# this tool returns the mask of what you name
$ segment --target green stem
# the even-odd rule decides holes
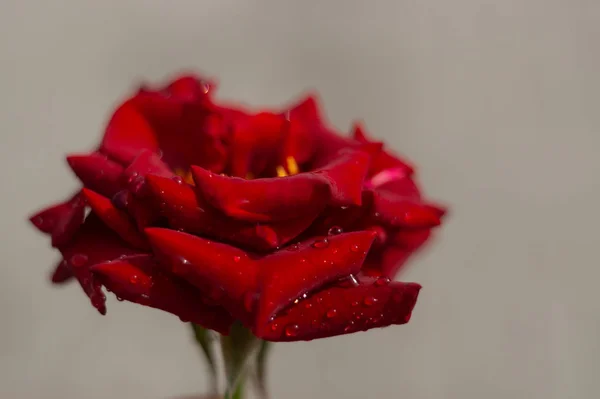
[[[242,399],[249,360],[253,355],[258,346],[260,340],[254,336],[251,332],[239,323],[234,323],[228,336],[221,336],[221,346],[225,368],[227,387],[225,394],[224,399]]]

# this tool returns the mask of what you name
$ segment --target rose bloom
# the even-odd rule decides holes
[[[419,284],[391,281],[409,257],[428,240],[432,228],[439,225],[445,209],[422,200],[411,165],[386,150],[382,143],[371,140],[359,123],[353,127],[351,137],[339,135],[323,120],[313,95],[280,110],[254,112],[222,104],[214,99],[215,83],[199,77],[183,76],[158,89],[144,87],[118,107],[108,123],[100,145],[90,153],[66,156],[69,165],[83,186],[68,199],[34,215],[30,220],[38,229],[51,236],[52,244],[63,255],[53,272],[52,281],[58,284],[76,279],[99,313],[106,314],[104,287],[121,299],[170,312],[189,322],[226,334],[236,319],[261,339],[272,341],[311,340],[408,322],[420,289]]]

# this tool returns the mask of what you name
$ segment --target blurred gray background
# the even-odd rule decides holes
[[[62,198],[78,184],[63,160],[64,153],[88,150],[96,144],[112,107],[142,81],[157,81],[183,69],[194,69],[219,78],[221,98],[238,99],[254,105],[279,105],[312,88],[319,90],[331,121],[345,132],[355,118],[363,119],[370,131],[417,164],[421,181],[429,196],[451,205],[452,213],[433,246],[415,259],[401,278],[422,283],[424,288],[410,325],[313,342],[277,345],[269,368],[273,399],[335,398],[466,399],[600,398],[600,317],[599,272],[600,128],[600,3],[596,0],[390,0],[386,1],[322,0],[141,0],[65,1],[1,0],[0,5],[0,168],[2,195],[0,239],[0,396],[4,398],[122,398],[161,399],[201,391],[207,386],[202,364],[187,329],[171,315],[110,299],[108,316],[100,318],[75,284],[59,289],[50,287],[47,276],[57,256],[46,240],[27,224],[25,217],[41,206]]]

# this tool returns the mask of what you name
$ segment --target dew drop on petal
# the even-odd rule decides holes
[[[386,277],[380,277],[375,280],[374,285],[379,287],[387,285],[390,283],[390,279]]]
[[[122,301],[124,300],[122,297],[116,296],[116,299],[121,302]]]
[[[313,248],[322,249],[327,248],[329,245],[329,241],[325,238],[323,239],[317,239],[312,245]]]
[[[139,276],[137,275],[132,275],[129,280],[131,284],[137,284],[139,280]]]
[[[290,251],[298,251],[300,248],[301,247],[297,244],[294,244],[290,245],[287,249]]]
[[[241,257],[237,255],[233,257],[233,261],[236,263],[240,262],[241,258]]]
[[[357,307],[359,304],[359,302],[357,301],[353,301],[351,304],[352,307]]]
[[[337,226],[332,226],[328,231],[328,235],[332,236],[341,234],[343,233],[343,229],[341,227]]]
[[[337,313],[337,310],[335,309],[331,309],[326,313],[326,317],[330,319],[335,317]]]
[[[377,298],[376,298],[372,296],[368,296],[364,298],[363,302],[365,306],[370,306],[374,305],[377,301]]]
[[[172,180],[181,185],[182,185],[184,181],[182,177],[180,176],[174,176],[172,179]]]
[[[270,326],[271,331],[275,332],[278,328],[278,324],[276,322],[272,322]]]
[[[351,252],[355,252],[355,253],[360,251],[360,247],[356,244],[352,244],[354,245],[351,245],[350,250]]]
[[[299,326],[296,324],[291,324],[285,327],[285,335],[288,337],[294,337],[298,334]]]
[[[87,264],[88,260],[87,256],[83,254],[76,254],[71,257],[70,262],[74,267],[81,267]]]
[[[351,320],[350,324],[349,324],[344,328],[344,332],[347,333],[349,333],[352,329],[353,331],[354,326],[354,322],[352,321]]]
[[[312,304],[310,302],[306,302],[304,306],[307,310],[308,309],[312,308]]]

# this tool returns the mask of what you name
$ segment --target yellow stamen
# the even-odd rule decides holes
[[[287,168],[288,170],[290,175],[294,175],[298,173],[299,172],[299,168],[297,163],[294,157],[293,156],[289,156],[286,158]]]
[[[276,167],[277,176],[280,177],[284,177],[288,176],[288,174],[284,168],[284,167],[280,165]]]
[[[180,168],[176,168],[174,171],[177,175],[183,178],[183,179],[187,184],[194,185],[194,182],[193,177],[191,171],[185,171],[184,169]]]

